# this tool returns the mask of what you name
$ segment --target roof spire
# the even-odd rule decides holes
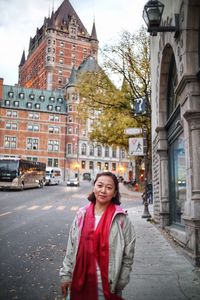
[[[22,55],[21,60],[19,66],[19,67],[23,66],[26,60],[25,57],[25,51],[24,49]]]
[[[95,23],[95,19],[94,17],[93,23],[92,32],[90,38],[91,40],[95,40],[98,41],[97,36]]]

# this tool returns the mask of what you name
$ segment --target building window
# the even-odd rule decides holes
[[[64,63],[64,61],[61,57],[61,59],[59,59],[59,63],[62,64]]]
[[[35,106],[36,109],[40,109],[40,104],[38,103],[36,103]]]
[[[6,114],[7,117],[17,118],[18,116],[17,111],[8,110]]]
[[[55,140],[49,140],[48,143],[48,151],[54,152],[58,152],[59,150],[59,141]]]
[[[27,150],[38,150],[39,140],[40,139],[34,138],[27,138]]]
[[[100,172],[101,168],[101,162],[97,162],[97,168]]]
[[[63,41],[61,41],[60,44],[61,47],[65,47],[63,46],[65,45]]]
[[[58,159],[48,158],[48,162],[47,163],[49,167],[58,167]]]
[[[6,122],[5,128],[11,130],[17,130],[17,123],[10,122]]]
[[[44,102],[45,100],[45,96],[44,95],[40,95],[39,99],[40,97],[40,101]]]
[[[14,96],[14,92],[10,91],[8,93],[8,97],[11,98],[15,97]]]
[[[24,95],[25,97],[24,93],[19,93],[19,97],[20,99],[24,99]]]
[[[8,149],[16,149],[16,144],[17,140],[15,136],[5,136],[4,139],[4,147]]]
[[[115,158],[116,158],[116,148],[112,148],[112,157]]]
[[[13,106],[18,107],[19,107],[19,101],[14,101],[13,104]]]
[[[94,156],[94,147],[95,146],[91,145],[89,147],[89,154],[90,156]]]
[[[116,163],[112,163],[112,171],[116,171]]]
[[[73,120],[72,116],[68,116],[68,122],[73,122]]]
[[[72,144],[67,144],[67,154],[72,154]]]
[[[121,158],[125,158],[126,154],[125,151],[125,149],[121,148]]]
[[[49,126],[48,130],[50,134],[51,133],[59,133],[59,127],[55,126]]]
[[[35,124],[28,124],[27,130],[29,131],[38,132],[39,130],[39,125]]]
[[[51,96],[50,98],[49,96],[49,101],[51,102],[55,102],[55,97]]]
[[[109,165],[107,161],[106,163],[105,161],[104,170],[108,170],[109,169]]]
[[[69,112],[73,111],[73,108],[71,104],[69,105],[68,106],[68,111],[71,111]]]
[[[86,165],[86,162],[85,161],[81,161],[81,168],[84,169],[85,169]]]
[[[55,115],[49,115],[49,120],[51,121],[55,121],[59,122],[59,116]]]
[[[5,106],[10,106],[10,100],[5,100]]]
[[[55,109],[57,111],[61,111],[61,106],[56,106]]]
[[[32,161],[37,162],[38,160],[38,158],[36,157],[28,157],[30,156],[26,157],[26,159]]]
[[[93,171],[94,165],[93,161],[89,161],[89,169],[92,169]]]
[[[72,127],[68,127],[67,132],[69,133],[67,134],[72,134]]]
[[[30,94],[29,97],[31,100],[34,100],[35,97],[34,94]]]
[[[57,97],[57,102],[61,104],[63,103],[63,98],[59,97],[58,99]]]
[[[82,155],[86,155],[87,149],[87,147],[85,143],[84,142],[81,146],[81,153]]]
[[[102,156],[102,148],[99,144],[97,147],[97,156],[100,157]]]
[[[32,108],[32,103],[31,102],[27,102],[26,106],[28,107],[26,108]]]
[[[53,110],[53,105],[48,105],[47,108],[50,112],[51,111]]]
[[[105,157],[109,157],[109,147],[107,145],[105,148]]]
[[[37,113],[29,113],[28,116],[29,119],[39,119],[39,114]]]

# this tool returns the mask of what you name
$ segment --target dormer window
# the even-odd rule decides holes
[[[19,97],[20,99],[24,99],[24,95],[25,97],[24,93],[19,93]]]
[[[50,112],[51,111],[53,110],[53,105],[48,105],[47,108]]]
[[[5,106],[10,106],[10,100],[5,100]]]
[[[14,101],[13,104],[15,107],[19,107],[19,101]]]
[[[59,97],[58,99],[57,97],[57,102],[59,103],[63,103],[63,98]]]
[[[61,106],[57,106],[55,107],[56,111],[61,111]]]
[[[15,97],[14,96],[14,92],[13,91],[9,91],[8,93],[8,97],[11,98]]]
[[[32,108],[32,103],[31,102],[27,102],[26,106],[28,107],[26,108]]]
[[[35,106],[36,109],[40,109],[40,103],[36,103]]]
[[[45,100],[45,96],[44,95],[40,95],[40,97],[39,97],[42,102]]]
[[[31,100],[34,100],[35,97],[34,94],[30,94],[29,97]]]
[[[50,98],[49,96],[49,101],[54,102],[55,101],[55,97],[51,96]]]

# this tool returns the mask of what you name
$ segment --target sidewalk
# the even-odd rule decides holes
[[[143,212],[143,206],[142,204],[135,207],[128,209],[128,214],[134,225],[137,237],[135,259],[130,282],[123,294],[124,300],[195,300],[200,299],[200,269],[194,267],[184,255],[179,247],[169,240],[167,236],[160,230],[158,226],[151,223],[141,217]],[[131,197],[141,199],[141,193],[136,193],[128,190],[127,188],[120,184],[120,189],[122,197]],[[152,215],[152,205],[149,205],[149,210]]]

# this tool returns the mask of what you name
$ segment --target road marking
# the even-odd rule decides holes
[[[48,210],[54,206],[51,205],[47,205],[43,207],[42,210]]]
[[[29,210],[35,210],[41,206],[35,205],[33,206],[32,206],[26,209]]]
[[[56,210],[60,210],[60,211],[65,209],[66,206],[61,206],[63,205],[56,207]]]
[[[13,209],[16,210],[21,210],[27,207],[24,205],[20,205],[22,206],[19,206]]]
[[[0,217],[13,213],[11,212],[6,212],[2,214],[0,214]]]

